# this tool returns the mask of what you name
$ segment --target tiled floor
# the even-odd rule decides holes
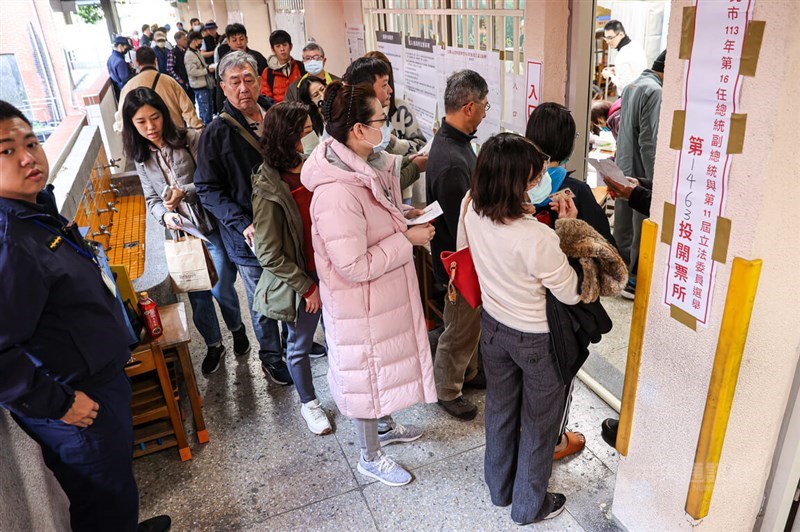
[[[452,419],[435,405],[418,405],[395,415],[397,420],[422,426],[426,432],[419,441],[387,448],[388,453],[411,470],[416,480],[404,487],[391,488],[365,478],[353,469],[358,455],[350,422],[338,413],[330,396],[326,377],[327,359],[312,361],[318,395],[335,422],[335,434],[321,437],[309,433],[299,413],[300,403],[294,388],[271,385],[263,378],[255,352],[243,360],[232,357],[231,340],[227,337],[228,354],[219,372],[205,379],[199,366],[205,351],[199,335],[192,326],[194,362],[204,400],[204,411],[211,443],[199,446],[190,431],[194,458],[182,464],[173,449],[137,460],[135,470],[141,493],[141,518],[167,512],[173,517],[174,531],[306,530],[517,530],[506,509],[492,506],[483,479],[484,432],[482,412],[472,423]],[[600,438],[600,421],[616,413],[578,381],[571,411],[571,428],[587,435],[587,447],[581,454],[555,463],[550,488],[568,495],[566,511],[552,521],[527,527],[538,530],[616,530],[609,516],[618,457]],[[483,392],[469,391],[466,395],[483,409]]]

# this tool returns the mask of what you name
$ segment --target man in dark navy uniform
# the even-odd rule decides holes
[[[71,528],[76,531],[108,531],[168,530],[171,522],[163,515],[138,525],[138,492],[132,470],[131,385],[123,369],[129,357],[129,335],[112,280],[101,270],[91,248],[57,211],[51,185],[45,188],[50,165],[26,117],[16,108],[0,99],[0,280],[0,406],[8,409],[19,426],[41,446],[43,458],[70,499]]]

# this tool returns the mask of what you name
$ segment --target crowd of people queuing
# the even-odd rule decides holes
[[[471,141],[491,105],[487,82],[479,73],[466,69],[449,75],[443,97],[445,116],[433,139],[425,139],[409,105],[394,94],[393,67],[385,55],[374,51],[351,63],[341,79],[327,71],[324,48],[310,41],[295,60],[290,35],[281,29],[271,33],[269,59],[249,47],[245,26],[231,23],[220,36],[215,23],[193,19],[167,43],[168,26],[146,25],[131,40],[117,36],[107,68],[120,96],[115,129],[121,133],[126,157],[134,162],[150,213],[169,231],[179,231],[186,219],[201,230],[220,279],[211,291],[189,293],[193,322],[208,347],[200,368],[211,379],[227,354],[214,302],[218,304],[236,356],[244,357],[252,350],[233,283],[241,276],[263,375],[277,386],[295,386],[300,400],[299,414],[314,435],[334,430],[312,384],[311,357],[329,356],[328,382],[336,407],[354,423],[359,451],[358,472],[392,487],[411,483],[413,475],[384,451],[385,445],[414,441],[423,435],[422,428],[397,422],[391,415],[419,403],[438,403],[451,417],[474,420],[479,408],[463,396],[464,387],[485,388],[485,477],[493,505],[511,506],[511,518],[520,525],[551,518],[563,511],[566,496],[546,491],[553,461],[583,450],[585,436],[566,430],[573,377],[593,341],[611,326],[596,295],[618,293],[635,269],[635,256],[617,255],[618,242],[588,186],[565,169],[578,135],[569,109],[556,103],[543,103],[530,115],[525,134],[501,133],[489,139],[476,154]],[[100,268],[75,227],[58,214],[47,178],[48,163],[25,115],[0,101],[0,273],[9,281],[0,292],[0,322],[15,325],[0,331],[0,403],[41,447],[45,459],[70,499],[73,530],[137,529],[138,495],[131,469],[130,386],[122,371],[129,354],[119,314]],[[618,161],[634,179],[629,188],[607,184],[647,215],[664,54],[623,92]],[[451,280],[438,255],[470,247],[484,303],[474,309],[458,292],[444,300],[444,329],[432,354],[414,263],[414,246],[431,246],[435,279],[443,289]],[[438,201],[444,214],[431,223],[409,225],[421,212],[410,205],[410,188],[425,172],[427,203]],[[563,238],[578,234],[603,269],[623,272],[593,280]],[[583,311],[579,329],[554,345],[557,306]],[[170,520],[163,516],[138,525],[140,530],[165,530]],[[138,74],[130,71],[124,56],[134,47]],[[323,324],[326,346],[313,342],[318,325]],[[22,299],[35,301],[20,313],[10,302]],[[607,419],[603,436],[617,428]]]

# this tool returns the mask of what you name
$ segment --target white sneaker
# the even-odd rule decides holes
[[[301,407],[301,414],[305,420],[310,431],[315,434],[320,435],[328,434],[333,431],[326,413],[320,404],[318,398],[307,403],[303,403]]]
[[[381,452],[375,460],[371,462],[366,460],[362,453],[357,468],[358,472],[364,475],[379,481],[389,486],[397,487],[405,485],[411,482],[412,478],[411,474],[385,454]]]
[[[415,441],[423,435],[423,430],[414,425],[404,425],[396,421],[394,428],[383,434],[379,434],[379,441],[381,446],[384,446],[395,443],[403,443]]]

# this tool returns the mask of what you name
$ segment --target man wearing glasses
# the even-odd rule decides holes
[[[648,65],[643,48],[638,43],[633,41],[626,35],[624,27],[619,20],[611,20],[604,26],[604,40],[608,45],[609,49],[614,48],[617,52],[614,62],[614,66],[604,68],[602,74],[605,79],[609,79],[618,88],[618,95],[622,94],[623,89],[630,83],[641,75]]]
[[[456,239],[462,201],[470,187],[470,177],[478,160],[470,144],[478,128],[491,106],[488,100],[488,85],[482,76],[472,70],[461,70],[448,77],[444,97],[445,117],[432,142],[427,165],[426,178],[427,203],[438,201],[444,213],[433,222],[436,232],[431,244],[435,280],[445,287],[450,279],[439,258],[441,251],[456,251]],[[473,420],[477,414],[478,407],[463,397],[462,389],[465,385],[485,389],[485,377],[479,374],[477,353],[480,336],[480,308],[473,310],[460,294],[453,305],[445,295],[444,310],[444,330],[439,339],[434,360],[434,373],[439,403],[448,414],[463,420]]]
[[[327,71],[325,67],[327,61],[324,50],[320,45],[315,42],[309,42],[303,49],[302,56],[305,73],[300,79],[295,82],[291,83],[286,93],[285,101],[296,101],[300,99],[299,94],[299,87],[301,82],[305,79],[310,77],[319,79],[327,86],[340,78]]]

